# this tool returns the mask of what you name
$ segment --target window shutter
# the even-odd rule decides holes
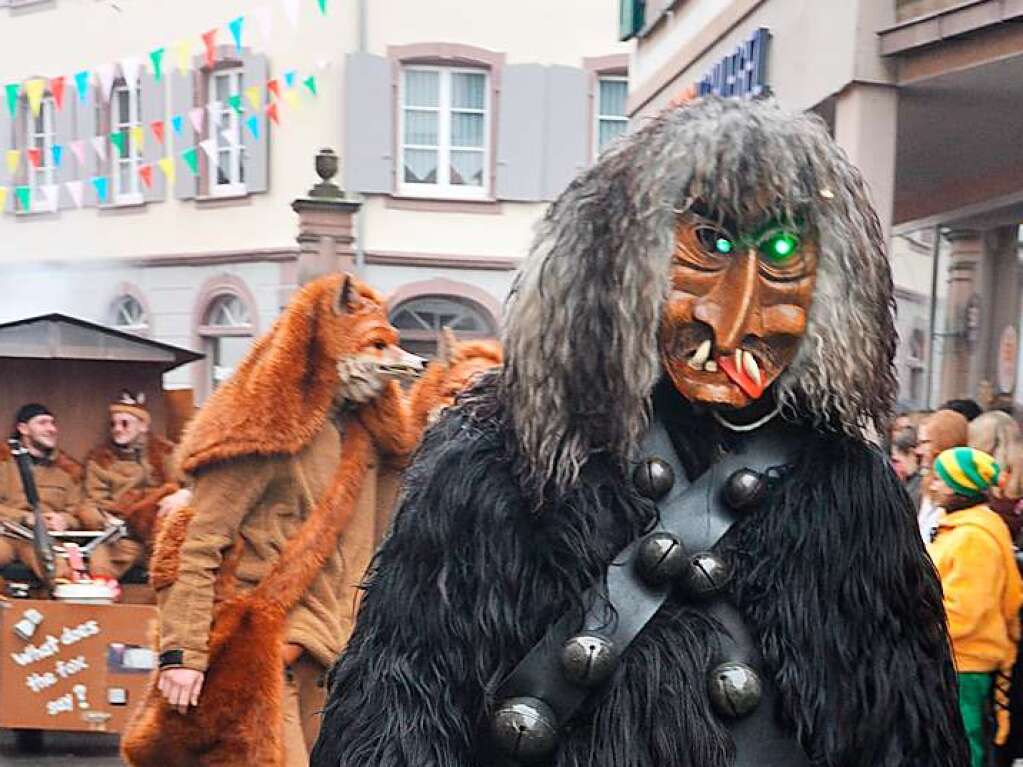
[[[543,198],[543,154],[545,123],[544,109],[546,101],[547,73],[544,66],[537,64],[519,64],[506,67],[502,70],[499,104],[496,195],[499,199],[529,201],[537,201]]]
[[[77,160],[70,148],[70,143],[75,139],[76,131],[76,107],[77,93],[71,88],[67,88],[64,97],[62,108],[58,108],[56,102],[53,101],[55,134],[55,143],[61,146],[62,155],[61,166],[55,170],[54,181],[58,186],[58,209],[74,208],[74,202],[64,183],[77,179]]]
[[[169,144],[173,146],[173,156],[175,167],[174,195],[176,199],[191,199],[196,196],[197,180],[181,156],[184,151],[197,145],[195,133],[189,118],[189,112],[195,104],[194,85],[195,72],[190,70],[184,74],[176,70],[169,75],[171,92],[171,119],[178,115],[182,120],[182,132],[180,136],[174,133],[169,121],[165,131]]]
[[[13,125],[9,111],[5,103],[0,106],[0,161],[0,179],[3,179],[2,184],[9,187],[6,201],[2,211],[4,213],[13,211],[15,194],[13,187],[15,180],[8,170],[6,160],[6,152],[13,147]]]
[[[345,139],[341,161],[346,189],[359,192],[389,194],[395,189],[395,146],[394,111],[396,107],[391,62],[385,58],[364,53],[353,53],[346,56],[344,125]]]
[[[543,199],[554,200],[574,177],[587,166],[587,149],[591,112],[587,73],[581,69],[564,66],[550,66],[547,72],[547,80],[545,120]]]
[[[165,145],[158,142],[151,129],[152,122],[165,119],[166,112],[165,103],[165,86],[163,81],[158,83],[148,68],[143,67],[140,73],[140,108],[141,126],[145,135],[142,162],[151,165],[152,186],[148,189],[140,178],[140,188],[146,201],[163,201],[166,196],[166,183],[164,175],[157,163],[165,154],[169,139],[166,134],[171,131],[170,126],[165,126]]]
[[[264,109],[253,111],[249,102],[243,97],[245,111],[242,117],[241,131],[244,150],[245,185],[247,193],[259,193],[268,191],[269,159],[269,146],[268,123]],[[243,68],[243,88],[248,88],[255,85],[261,87],[264,103],[267,95],[266,90],[269,69],[267,56],[244,50],[241,56]],[[256,119],[258,137],[254,136],[248,124],[253,115]]]
[[[645,14],[646,0],[619,0],[620,6],[619,31],[619,39],[623,41],[632,38],[643,28],[645,21]]]
[[[83,141],[85,162],[80,167],[76,157],[70,152],[66,153],[65,161],[75,162],[74,178],[82,182],[83,194],[83,206],[94,207],[99,203],[92,179],[98,172],[98,160],[92,140],[97,133],[97,104],[98,88],[90,82],[84,100],[79,99],[77,88],[68,88],[65,98],[69,100],[74,99],[75,129],[75,138]]]

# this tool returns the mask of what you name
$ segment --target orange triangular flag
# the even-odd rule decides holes
[[[50,79],[50,89],[56,105],[58,109],[62,109],[65,86],[65,76],[59,76]]]
[[[280,98],[280,93],[279,84],[276,79],[272,79],[267,81],[267,90],[272,93],[278,98]]]
[[[35,168],[39,168],[41,163],[41,150],[38,148],[28,148],[26,153],[31,163]]]
[[[165,139],[164,124],[162,120],[158,120],[151,123],[151,129],[154,136],[159,143],[163,144]]]
[[[138,171],[139,176],[147,188],[152,188],[152,171],[153,169],[151,164],[144,164],[139,166]]]
[[[206,65],[211,68],[214,66],[216,57],[215,43],[215,39],[218,29],[214,28],[201,35],[205,48]]]
[[[277,103],[273,102],[268,105],[265,110],[266,116],[276,124],[279,124],[279,119],[278,114]]]

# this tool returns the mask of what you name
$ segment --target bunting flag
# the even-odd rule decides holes
[[[62,164],[63,152],[63,147],[59,144],[53,144],[51,148],[51,153],[54,167],[60,168]]]
[[[261,36],[264,43],[271,43],[273,21],[272,10],[269,5],[264,5],[253,9],[252,13],[259,27]]]
[[[317,86],[315,76],[311,75],[305,79],[303,83],[310,91],[311,95],[316,96],[317,94]]]
[[[39,78],[34,78],[25,81],[24,87],[33,116],[38,117],[41,109],[42,98],[46,85],[46,80]]]
[[[262,105],[262,87],[259,85],[253,85],[246,88],[244,92],[249,102],[254,110],[259,110]]]
[[[45,200],[44,210],[48,210],[53,212],[57,211],[59,202],[59,187],[55,184],[48,184],[40,186],[40,190]]]
[[[66,182],[65,186],[76,208],[82,208],[84,203],[83,184],[80,180]]]
[[[176,136],[182,136],[183,124],[183,119],[181,115],[173,115],[171,119],[172,129]]]
[[[284,99],[290,107],[297,109],[300,105],[300,94],[293,89],[285,90]]]
[[[63,102],[65,90],[65,76],[58,76],[51,79],[49,84],[50,90],[57,108],[58,110],[63,108]]]
[[[115,66],[112,62],[99,67],[96,71],[98,81],[100,85],[100,96],[102,101],[108,101],[111,95],[114,80],[116,73]]]
[[[138,175],[147,188],[151,189],[153,180],[153,169],[151,164],[141,164],[138,169]]]
[[[105,162],[107,155],[105,138],[102,136],[96,136],[92,138],[91,142],[94,149],[101,162]]]
[[[42,154],[41,149],[37,148],[27,148],[26,154],[31,164],[34,168],[39,168],[41,164]]]
[[[120,65],[122,76],[128,88],[133,90],[137,87],[142,64],[141,60],[137,57],[126,57],[121,60]]]
[[[257,115],[252,115],[246,120],[246,124],[253,137],[257,140],[259,139],[259,119]]]
[[[299,0],[281,0],[283,9],[286,16],[292,27],[297,27],[299,19]]]
[[[174,44],[175,55],[178,69],[181,74],[187,73],[190,67],[193,44],[190,39],[184,39]]]
[[[216,164],[217,160],[216,156],[217,150],[216,142],[212,139],[206,139],[199,144],[211,162]]]
[[[265,112],[268,119],[274,123],[279,125],[279,121],[277,103],[275,102],[267,105]]]
[[[285,84],[287,88],[292,88],[294,87],[297,74],[297,71],[292,69],[284,72]]]
[[[130,128],[131,145],[135,150],[140,152],[144,149],[145,135],[144,128],[140,125],[135,125]]]
[[[160,159],[157,163],[167,179],[173,185],[175,178],[175,165],[172,157],[165,157]]]
[[[0,213],[5,212],[8,195],[8,186],[0,186]]]
[[[242,46],[242,32],[244,21],[244,16],[238,16],[227,24],[235,44],[236,49],[240,54]]]
[[[84,140],[79,139],[71,142],[69,145],[77,160],[80,169],[85,164],[85,144]]]
[[[208,124],[216,127],[217,128],[221,127],[222,119],[223,104],[217,100],[207,105],[206,109],[207,113],[207,118]]]
[[[198,175],[198,160],[196,148],[192,147],[182,152],[181,155],[186,164],[194,175]]]
[[[277,98],[281,98],[279,83],[276,79],[272,79],[267,81],[266,86],[268,92],[273,94]]]
[[[74,76],[75,85],[78,93],[78,98],[81,103],[85,102],[88,91],[90,76],[90,72],[86,70],[77,72]]]
[[[153,134],[157,141],[161,144],[165,143],[164,122],[161,120],[158,120],[151,122],[150,126]]]
[[[162,62],[165,51],[165,48],[161,47],[150,52],[149,57],[155,81],[160,82],[162,78]]]
[[[108,179],[103,176],[96,176],[91,179],[91,182],[96,192],[99,203],[103,205],[107,200],[109,188],[108,185]]]
[[[214,28],[201,35],[205,48],[205,62],[207,67],[212,68],[216,60],[216,44],[215,40],[218,29]]]
[[[221,136],[230,147],[235,148],[239,146],[238,131],[229,129],[221,132]]]
[[[320,10],[322,15],[326,15],[327,11],[326,7],[327,5],[327,0],[317,0]]]
[[[126,132],[122,130],[110,132],[109,137],[111,142],[117,149],[120,157],[124,157],[127,152],[127,139]]]
[[[203,107],[194,107],[189,112],[189,119],[196,133],[202,133],[203,121],[205,111]]]
[[[20,160],[20,150],[12,149],[6,152],[6,163],[10,175],[13,175],[17,170]]]
[[[239,94],[235,94],[228,97],[228,103],[238,114],[242,113],[243,109],[241,101],[241,97]]]
[[[18,98],[21,87],[20,83],[10,83],[5,86],[8,111],[11,117],[14,118],[16,113]]]
[[[31,190],[29,186],[24,185],[16,187],[16,193],[19,209],[23,211],[31,211]]]

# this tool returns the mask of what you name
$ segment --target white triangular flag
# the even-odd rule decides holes
[[[221,135],[232,148],[239,146],[239,140],[237,136],[237,131],[230,129],[226,129],[221,132]]]
[[[106,144],[106,136],[94,136],[91,141],[95,151],[101,161],[105,162],[107,157]]]
[[[272,8],[268,5],[263,5],[253,9],[252,14],[255,18],[263,41],[267,44],[271,43],[273,21]]]
[[[115,77],[115,66],[112,62],[97,68],[96,73],[98,77],[101,89],[100,94],[103,101],[108,101],[110,97]]]
[[[46,201],[45,206],[46,210],[57,211],[58,202],[59,188],[57,184],[48,184],[46,185],[41,185],[40,189]]]
[[[199,145],[205,152],[212,163],[216,164],[216,157],[217,149],[215,141],[212,139],[207,139],[200,142]]]
[[[189,117],[194,130],[198,133],[202,133],[203,119],[205,111],[202,107],[195,107],[189,111]]]
[[[127,57],[120,60],[120,63],[122,75],[129,89],[133,89],[137,86],[142,64],[141,59],[137,57]]]
[[[299,5],[299,0],[282,0],[282,6],[288,20],[293,27],[297,27],[298,23]]]
[[[77,208],[82,208],[84,200],[83,195],[83,182],[79,180],[66,182],[65,186],[74,203]]]
[[[223,106],[222,102],[214,101],[207,105],[208,123],[218,128],[222,126],[222,118]]]

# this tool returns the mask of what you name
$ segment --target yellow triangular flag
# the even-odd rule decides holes
[[[16,172],[20,158],[20,151],[15,149],[7,150],[6,157],[7,166],[10,174],[14,174]]]
[[[169,182],[173,183],[175,178],[175,165],[172,157],[164,157],[157,162],[161,170],[169,181]]]
[[[182,73],[186,73],[190,66],[190,61],[192,52],[193,44],[190,39],[184,39],[175,43],[173,47],[174,49],[178,69]]]
[[[7,198],[8,194],[8,187],[4,186],[0,186],[0,213],[4,212],[6,205]]]
[[[296,89],[292,88],[285,91],[284,96],[285,101],[293,108],[297,108],[301,105],[300,96]]]
[[[137,125],[130,128],[130,136],[133,147],[138,150],[142,149],[144,145],[144,130],[141,125]]]
[[[41,78],[36,78],[25,81],[24,86],[33,115],[38,118],[40,112],[42,96],[46,86],[46,81]]]
[[[249,87],[245,88],[245,94],[252,106],[254,110],[260,110],[262,103],[262,88],[258,85],[254,85]]]

